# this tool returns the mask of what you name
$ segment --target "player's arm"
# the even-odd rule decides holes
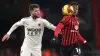
[[[82,43],[86,43],[87,41],[81,36],[79,32],[78,33],[78,38]]]
[[[17,28],[20,26],[22,26],[24,23],[25,19],[21,19],[21,20],[13,24],[9,31],[6,33],[9,35]]]
[[[12,26],[9,31],[8,31],[6,35],[4,35],[4,38],[3,36],[2,41],[7,40],[8,40],[11,33],[19,26],[23,25],[24,21],[24,19],[21,19],[21,20],[12,25]]]
[[[55,30],[56,26],[55,26],[48,21],[44,19],[43,20],[44,26],[48,28],[49,29]]]
[[[51,40],[51,42],[50,40],[51,44],[55,44],[53,45],[59,44],[59,39],[57,38],[59,33],[62,32],[60,30],[65,26],[61,23],[59,23],[56,27],[55,31],[54,32],[54,36]]]
[[[64,27],[70,18],[68,16],[64,16],[60,22],[57,26],[54,33],[55,37],[58,37],[58,35],[62,28],[64,28]]]
[[[54,32],[54,36],[57,37],[58,37],[58,35],[61,30],[64,26],[62,23],[59,23],[56,28]]]
[[[83,38],[79,32],[78,33],[78,38],[82,43],[86,43],[87,41]],[[80,22],[80,20],[78,19],[79,24]]]

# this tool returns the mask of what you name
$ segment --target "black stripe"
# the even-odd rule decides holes
[[[65,37],[66,33],[66,28],[64,28],[64,46],[66,43],[66,35]]]
[[[65,32],[66,33],[65,36],[66,37],[65,40],[66,41],[65,44],[67,44],[67,40],[68,36],[67,38],[67,33],[68,31],[66,27]]]
[[[63,36],[62,35],[63,40],[62,38],[62,44],[64,44],[64,29],[62,30]]]
[[[61,44],[63,44],[63,28],[62,31],[62,39],[61,42],[62,40]]]

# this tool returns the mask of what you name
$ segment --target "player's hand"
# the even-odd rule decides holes
[[[10,36],[7,34],[5,35],[4,35],[3,39],[2,37],[2,42],[9,39]]]
[[[58,45],[60,41],[59,41],[58,37],[55,37],[55,36],[51,39],[50,43],[51,41],[51,44],[56,45]]]
[[[86,41],[85,39],[84,44],[88,42]]]
[[[90,44],[86,41],[84,44],[87,46],[90,51],[92,51],[93,50]]]

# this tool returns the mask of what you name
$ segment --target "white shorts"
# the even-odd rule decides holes
[[[34,50],[36,49],[33,50],[30,50],[30,49],[26,47],[21,49],[20,56],[42,56],[41,51],[40,49],[36,50],[38,49]]]

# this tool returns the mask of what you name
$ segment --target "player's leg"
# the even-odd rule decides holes
[[[76,45],[73,45],[71,50],[70,51],[70,55],[73,56],[80,56],[81,54],[81,50],[79,46],[77,45],[79,44],[74,44]]]
[[[68,51],[68,47],[61,47],[60,51],[60,55],[63,56],[69,56]]]
[[[20,56],[31,56],[32,54],[28,48],[23,48],[25,49],[21,49],[20,54]]]
[[[32,56],[42,56],[41,49],[37,50],[32,51]]]

